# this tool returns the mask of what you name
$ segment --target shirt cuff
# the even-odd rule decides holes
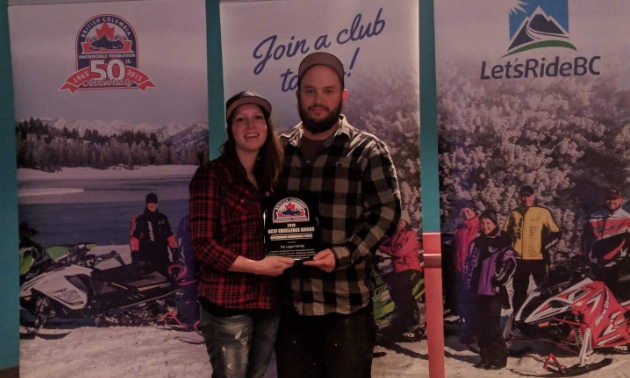
[[[216,262],[215,268],[219,270],[220,272],[225,273],[229,272],[229,268],[233,265],[234,261],[237,259],[238,255],[230,252],[231,251],[225,251]]]
[[[350,266],[350,258],[351,254],[348,248],[343,246],[332,247],[331,249],[335,257],[335,269],[344,269]]]

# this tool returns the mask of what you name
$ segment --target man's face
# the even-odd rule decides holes
[[[623,201],[621,197],[611,195],[606,198],[605,202],[605,206],[608,210],[613,211],[614,211],[620,208],[622,204],[622,200]]]
[[[487,236],[488,235],[492,233],[496,228],[496,226],[490,219],[486,218],[482,218],[480,222],[480,227],[482,234]]]
[[[534,195],[524,194],[520,196],[521,201],[521,205],[525,207],[532,207],[534,203],[535,197]]]
[[[297,92],[299,114],[305,129],[314,134],[318,134],[329,130],[338,123],[342,108],[343,103],[347,97],[348,92],[342,89],[340,78],[334,70],[328,66],[318,65],[309,69],[304,75],[300,84],[300,88]]]
[[[146,205],[148,206],[146,207],[150,210],[148,211],[154,212],[156,211],[158,207],[158,203],[150,203]]]

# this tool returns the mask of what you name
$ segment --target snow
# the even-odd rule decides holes
[[[201,342],[201,337],[195,334],[149,326],[143,327],[117,327],[97,328],[90,325],[71,329],[45,330],[48,334],[71,332],[64,338],[57,340],[45,340],[41,338],[20,341],[20,370],[22,378],[54,378],[70,376],[77,378],[104,378],[109,377],[124,378],[147,377],[157,378],[186,377],[190,378],[209,377],[211,370],[204,344],[195,345],[185,342],[195,340]],[[540,376],[546,374],[542,367],[546,356],[534,353],[521,358],[509,358],[507,368],[500,371],[479,371],[472,366],[478,361],[478,356],[459,343],[455,337],[447,337],[445,351],[445,375],[450,378],[463,378],[477,375],[489,378],[512,376]],[[406,378],[428,376],[427,340],[419,342],[390,344],[376,347],[372,376],[376,378]],[[613,365],[581,376],[586,378],[600,375],[609,378],[627,377],[628,359],[618,355],[609,357],[614,359]],[[561,355],[560,361],[565,365],[577,364],[577,358],[569,358]],[[267,371],[266,378],[276,378],[274,360]]]
[[[178,329],[158,326],[130,327],[114,326],[98,328],[89,321],[78,323],[51,322],[39,332],[44,335],[68,335],[58,339],[38,338],[20,341],[20,373],[22,378],[53,378],[64,377],[85,378],[134,378],[138,377],[165,378],[185,377],[190,378],[210,377],[211,369],[202,337],[193,332],[184,332]],[[564,366],[569,366],[578,363],[577,356],[551,349],[548,344],[536,343],[515,345],[514,349],[526,346],[532,348],[532,352],[520,358],[510,357],[506,369],[495,371],[477,370],[473,366],[479,359],[478,355],[459,342],[456,336],[446,336],[445,341],[445,373],[448,378],[467,378],[471,376],[481,376],[485,378],[530,377],[542,376],[546,374],[542,367],[548,353],[553,352]],[[428,349],[427,340],[416,342],[387,343],[375,346],[372,376],[376,378],[411,378],[428,376]],[[626,378],[630,360],[626,355],[604,355],[594,354],[592,363],[608,356],[613,359],[613,364],[597,371],[580,376],[587,378],[602,376],[609,378]],[[97,246],[90,251],[96,255],[117,251],[126,263],[130,262],[129,245]],[[275,355],[265,377],[276,378]],[[103,269],[119,265],[114,259],[98,266]]]
[[[40,188],[36,189],[18,189],[18,197],[24,197],[37,196],[48,195],[71,194],[79,193],[84,192],[84,189],[78,188]]]
[[[181,177],[191,177],[199,166],[191,165],[164,165],[160,166],[143,166],[130,170],[125,168],[115,167],[103,170],[85,167],[73,168],[64,167],[61,171],[53,173],[37,170],[24,168],[18,169],[18,181],[21,182],[39,180],[84,180],[93,179],[102,180],[133,179],[168,178]]]

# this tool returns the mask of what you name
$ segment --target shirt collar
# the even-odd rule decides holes
[[[287,138],[289,144],[297,148],[299,145],[304,133],[302,122],[300,122],[292,131],[287,134],[283,135],[283,137]],[[333,135],[333,137],[327,140],[335,140],[342,135],[346,135],[349,139],[351,130],[346,118],[343,114],[340,116],[339,125],[336,131]]]

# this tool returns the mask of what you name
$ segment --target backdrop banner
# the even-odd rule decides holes
[[[569,367],[572,374],[602,368],[602,374],[619,377],[627,375],[623,368],[630,343],[628,332],[629,266],[630,216],[626,202],[630,194],[630,124],[630,79],[628,68],[630,46],[623,39],[630,29],[625,19],[630,9],[628,2],[613,0],[604,4],[583,0],[477,0],[463,4],[455,0],[443,0],[435,3],[437,86],[443,221],[444,241],[444,280],[448,308],[446,348],[446,376],[472,375],[474,363],[500,368],[507,363],[508,374],[533,376],[546,374],[542,364],[557,371]]]
[[[20,234],[20,289],[21,319],[20,368],[21,377],[137,377],[208,376],[210,369],[205,347],[192,328],[197,316],[195,279],[188,233],[189,182],[199,162],[207,158],[208,130],[205,5],[203,0],[157,1],[11,6],[9,10],[15,98]]]
[[[272,118],[280,131],[287,131],[299,122],[296,94],[298,65],[310,53],[321,51],[334,54],[343,62],[345,70],[345,84],[350,94],[342,110],[351,125],[377,136],[388,145],[397,170],[403,202],[403,216],[408,226],[400,230],[396,240],[414,240],[421,231],[419,136],[419,40],[418,3],[398,0],[388,1],[291,1],[221,2],[221,19],[225,99],[243,90],[252,90],[265,96],[273,106]],[[419,304],[421,312],[418,321],[422,326],[417,335],[405,340],[395,330],[403,315],[395,309],[398,298],[405,296],[407,291],[420,298],[424,290],[424,281],[419,277],[406,283],[407,287],[390,290],[384,282],[399,276],[395,261],[406,248],[414,249],[413,255],[418,255],[419,244],[390,243],[377,253],[378,267],[377,287],[374,295],[375,315],[380,331],[373,367],[373,376],[392,377],[402,374],[424,374],[428,372],[426,357],[426,341],[419,342],[425,322],[423,304]]]

